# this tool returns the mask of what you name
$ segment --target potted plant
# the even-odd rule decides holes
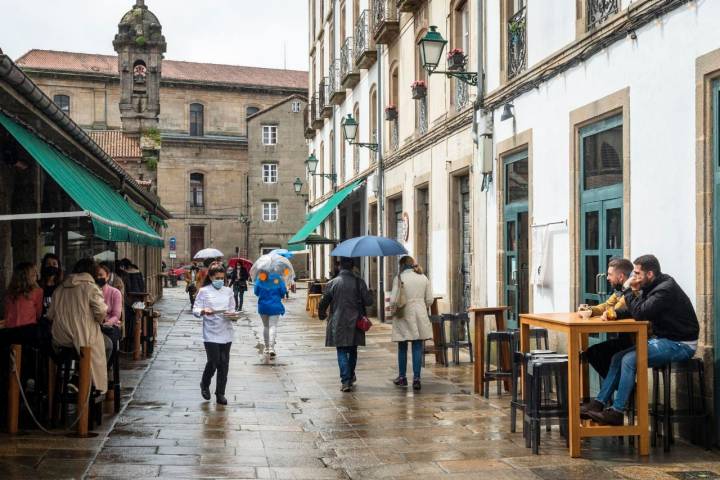
[[[447,60],[448,70],[461,70],[464,68],[466,59],[462,49],[456,48],[450,51],[447,56]]]
[[[386,121],[392,121],[397,119],[398,117],[398,111],[396,106],[391,104],[385,108],[385,117]]]
[[[511,39],[514,44],[518,43],[519,39],[522,34],[525,27],[525,22],[524,18],[519,18],[519,19],[511,21],[508,26],[509,34],[510,32]]]
[[[416,80],[411,84],[412,96],[413,99],[421,99],[426,97],[427,93],[427,86],[425,81],[421,80]]]

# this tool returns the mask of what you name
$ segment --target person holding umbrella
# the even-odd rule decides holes
[[[319,318],[324,321],[327,317],[327,308],[331,307],[332,314],[328,320],[326,331],[326,347],[336,347],[341,380],[341,392],[351,392],[356,381],[355,369],[357,362],[357,346],[365,346],[365,332],[357,327],[357,320],[365,315],[365,307],[372,305],[373,299],[364,280],[354,275],[352,269],[354,264],[352,258],[340,257],[340,273],[326,285],[326,291],[321,299],[318,310]]]
[[[294,277],[294,271],[291,264],[286,257],[272,253],[263,255],[253,264],[250,273],[255,282],[254,292],[258,299],[258,311],[263,323],[263,337],[265,345],[264,355],[275,357],[276,353],[275,349],[277,329],[280,316],[285,315],[285,309],[282,301],[287,293],[286,285],[289,279]]]

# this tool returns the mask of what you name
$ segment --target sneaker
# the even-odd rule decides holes
[[[352,378],[350,384],[353,385],[357,382],[357,378],[355,374]]]
[[[400,376],[393,380],[393,383],[397,386],[403,387],[407,387],[408,386],[408,382],[406,377],[402,377]]]
[[[216,403],[220,405],[227,405],[228,403],[228,402],[225,396],[220,394],[216,394]]]
[[[201,382],[200,386],[201,390],[201,394],[204,400],[210,400],[211,396],[209,388],[209,387],[204,386]]]
[[[618,411],[611,408],[608,408],[600,412],[588,411],[588,415],[590,419],[594,421],[603,425],[618,426],[624,425],[624,416],[623,412]]]
[[[602,412],[605,407],[603,403],[594,399],[589,402],[583,403],[580,409],[580,419],[590,419],[589,412]]]
[[[352,385],[348,384],[342,384],[341,388],[341,392],[352,392]]]
[[[414,379],[413,381],[412,388],[417,391],[421,389],[421,383],[420,379]]]

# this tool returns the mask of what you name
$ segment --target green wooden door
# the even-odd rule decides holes
[[[505,188],[506,196],[503,212],[504,220],[505,252],[503,265],[504,291],[504,301],[510,308],[507,318],[507,328],[518,328],[518,315],[529,311],[529,225],[528,202],[528,152],[524,150],[504,158]]]
[[[716,432],[720,432],[720,395],[720,348],[717,347],[720,343],[720,219],[720,100],[720,80],[713,82],[713,153],[714,189],[713,200],[714,204],[713,221],[713,268],[714,276],[713,280],[714,308],[713,314],[715,338],[714,359],[714,402],[716,425]]]
[[[617,198],[587,203],[581,207],[581,249],[580,256],[581,278],[581,302],[593,305],[604,302],[608,297],[610,290],[606,275],[607,265],[612,257],[621,257],[623,253],[622,224],[622,199]]]

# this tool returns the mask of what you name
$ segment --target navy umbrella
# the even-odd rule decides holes
[[[405,255],[408,253],[401,243],[393,239],[384,237],[372,236],[362,236],[347,240],[339,244],[331,253],[332,256],[347,257],[377,257]]]

